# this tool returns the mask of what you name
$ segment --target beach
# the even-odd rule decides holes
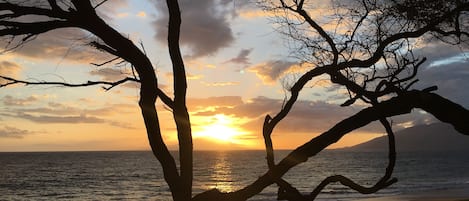
[[[422,192],[410,193],[398,195],[389,196],[372,198],[362,199],[356,201],[469,201],[469,185],[467,185],[457,189],[435,190]]]

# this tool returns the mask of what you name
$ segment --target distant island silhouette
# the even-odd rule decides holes
[[[418,125],[395,132],[396,142],[396,148],[397,152],[410,151],[465,151],[469,151],[469,136],[466,136],[457,132],[451,125],[442,123],[435,123],[427,125]],[[339,150],[354,151],[388,151],[388,145],[387,136],[382,136],[354,146],[341,149]]]

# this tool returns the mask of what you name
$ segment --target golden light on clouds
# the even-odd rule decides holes
[[[141,11],[137,13],[137,17],[145,18],[147,16],[146,12],[142,11]]]
[[[240,84],[240,82],[210,82],[212,83],[204,82],[200,82],[206,86],[212,87],[216,87],[231,86],[236,86]]]
[[[125,18],[129,16],[129,13],[128,12],[124,12],[122,13],[117,13],[117,18]]]

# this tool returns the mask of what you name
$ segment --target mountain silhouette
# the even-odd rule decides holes
[[[467,136],[457,132],[451,125],[442,123],[436,123],[428,125],[420,125],[408,128],[395,132],[396,144],[396,151],[400,152],[405,151],[469,151],[469,136]],[[382,136],[361,144],[346,148],[343,150],[358,151],[388,151],[388,141],[387,136]]]

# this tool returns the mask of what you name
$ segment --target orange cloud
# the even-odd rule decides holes
[[[240,82],[211,82],[213,83],[202,82],[202,84],[206,85],[204,86],[217,87],[231,86],[235,86],[240,84]]]
[[[1,116],[12,118],[22,119],[37,123],[44,123],[65,124],[74,123],[97,124],[107,124],[116,127],[127,129],[135,128],[134,126],[127,122],[114,120],[116,114],[125,115],[133,114],[133,106],[126,104],[121,104],[107,105],[103,107],[94,107],[85,109],[60,103],[50,102],[45,106],[39,107],[30,107],[31,103],[35,102],[39,100],[33,96],[26,98],[15,98],[11,96],[6,96],[1,99],[4,106],[11,106],[3,112]]]
[[[5,128],[0,128],[0,138],[22,138],[26,135],[29,135],[35,133],[33,132],[28,130],[20,129],[8,126],[3,127]]]
[[[9,95],[8,95],[6,96],[5,96],[1,99],[4,105],[7,106],[23,106],[31,104],[39,100],[38,99],[38,98],[34,96],[30,96],[26,98],[15,98]]]
[[[0,75],[2,75],[12,77],[17,77],[19,72],[21,69],[21,67],[17,64],[13,62],[7,61],[0,61]]]
[[[198,74],[199,75],[188,74],[187,77],[188,80],[198,80],[204,77],[204,75]]]
[[[276,13],[274,12],[263,11],[258,9],[254,10],[255,9],[251,10],[245,10],[239,13],[239,17],[240,15],[242,18],[249,19],[262,18],[271,17],[275,17],[276,15]]]
[[[142,11],[141,11],[137,13],[136,16],[141,18],[145,18],[147,16],[146,12]]]
[[[284,61],[275,61],[271,60],[273,61],[268,61],[248,68],[248,71],[253,72],[266,84],[275,84],[275,83],[278,79],[282,77],[292,68],[297,64],[296,62]]]

